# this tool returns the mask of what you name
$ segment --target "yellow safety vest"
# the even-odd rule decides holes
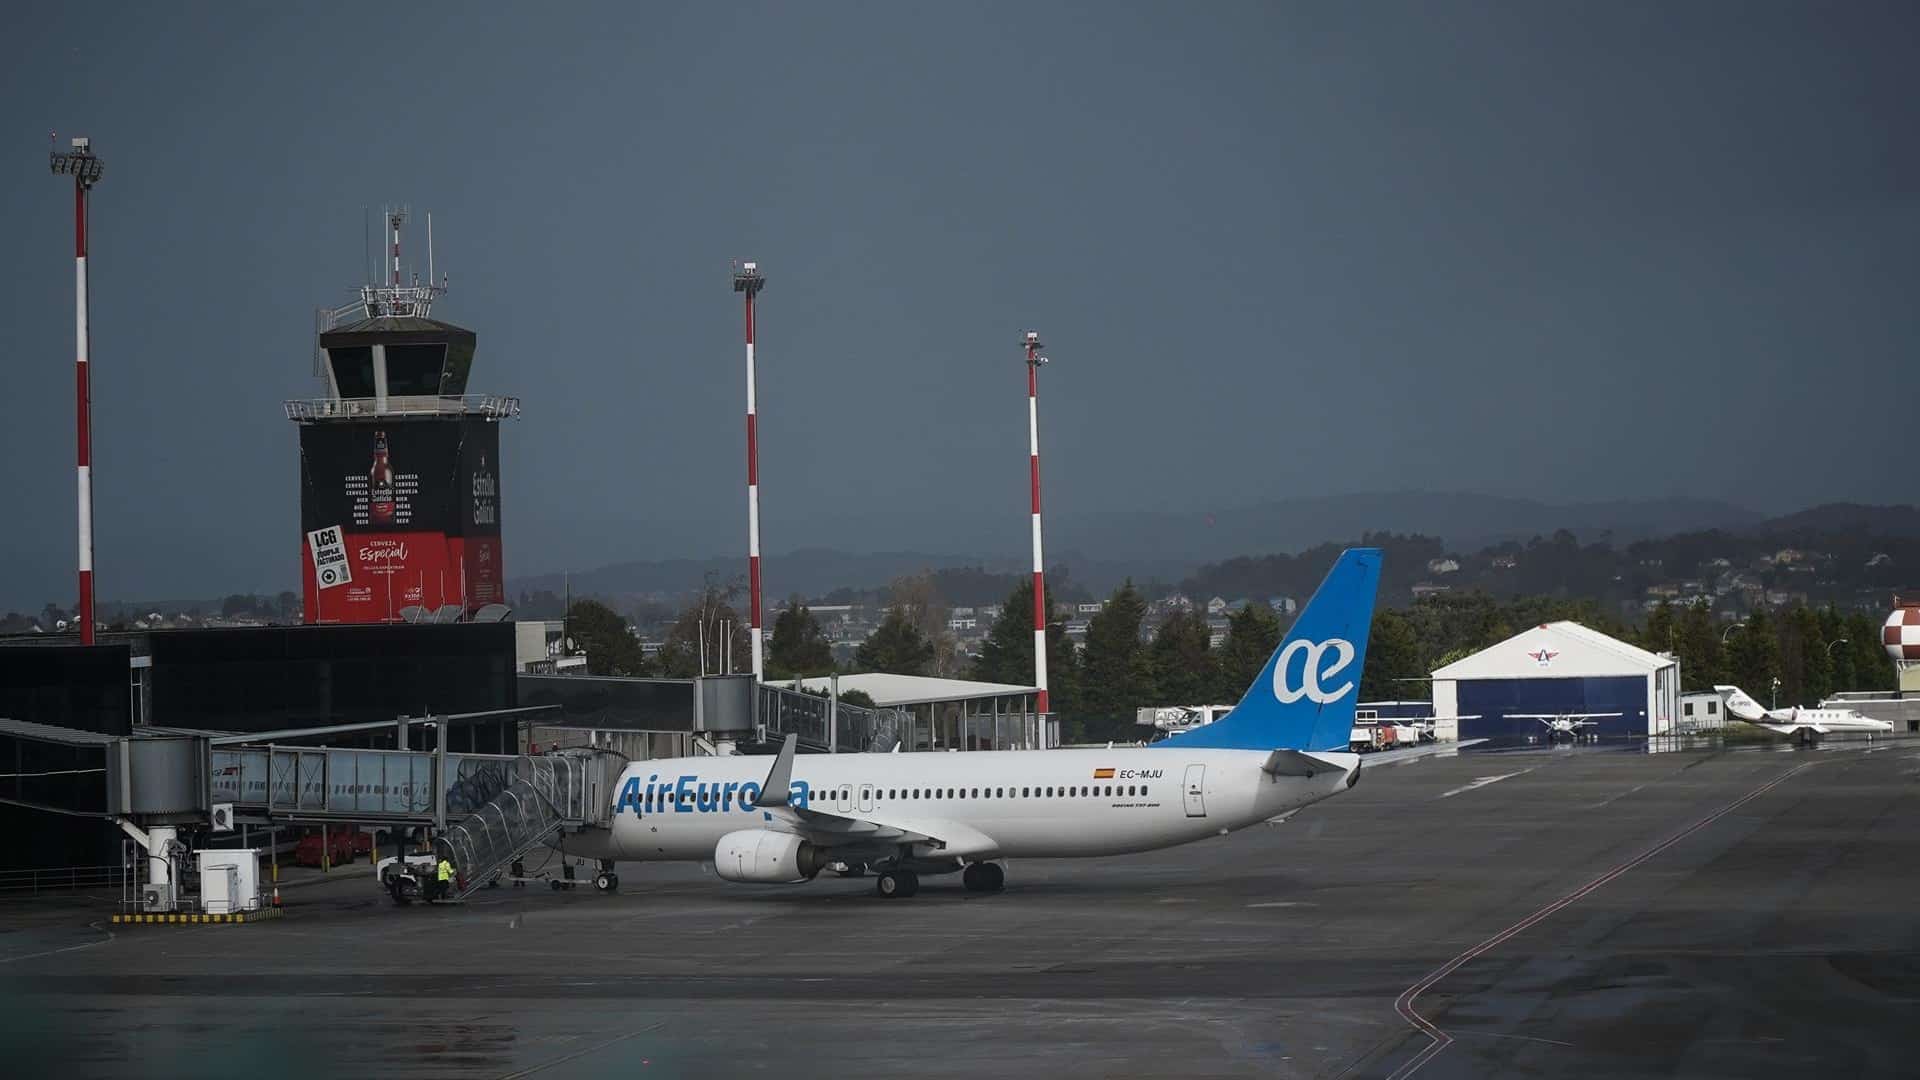
[[[453,869],[450,863],[443,859],[438,863],[438,879],[441,881],[447,881],[451,880],[453,873]]]

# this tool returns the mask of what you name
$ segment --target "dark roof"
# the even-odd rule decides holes
[[[415,317],[385,317],[364,319],[335,327],[320,334],[320,342],[323,348],[384,343],[461,342],[472,344],[477,340],[474,331],[437,320]]]
[[[50,742],[73,746],[104,746],[113,742],[118,736],[11,719],[0,719],[0,735],[40,742]]]

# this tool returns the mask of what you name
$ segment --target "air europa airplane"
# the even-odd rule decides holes
[[[702,861],[727,881],[771,884],[807,881],[831,866],[848,875],[874,871],[882,898],[914,896],[923,875],[959,872],[970,891],[999,891],[1007,858],[1109,856],[1168,847],[1243,828],[1338,793],[1357,782],[1360,757],[1347,751],[1380,569],[1378,549],[1344,551],[1241,702],[1221,720],[1142,748],[796,756],[792,735],[776,757],[701,757],[635,762],[622,773],[611,831],[568,842],[568,852],[602,860],[597,888],[617,888],[617,861]]]

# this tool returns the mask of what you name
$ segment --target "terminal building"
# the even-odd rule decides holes
[[[1538,626],[1432,672],[1433,713],[1437,716],[1457,716],[1460,739],[1536,736],[1547,730],[1542,718],[1586,716],[1593,722],[1581,730],[1600,736],[1649,736],[1675,733],[1679,706],[1679,662],[1670,656],[1656,654],[1567,620]]]

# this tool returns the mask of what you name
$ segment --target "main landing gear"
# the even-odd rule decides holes
[[[971,863],[962,871],[962,882],[967,891],[986,893],[1000,892],[1004,886],[1004,871],[998,864],[990,862]]]
[[[596,891],[604,894],[611,893],[617,890],[619,886],[619,878],[614,871],[614,862],[610,860],[601,860],[600,869],[593,881]]]
[[[876,892],[879,897],[889,899],[911,897],[917,893],[919,886],[918,875],[911,870],[899,869],[890,869],[881,872],[876,879]]]

